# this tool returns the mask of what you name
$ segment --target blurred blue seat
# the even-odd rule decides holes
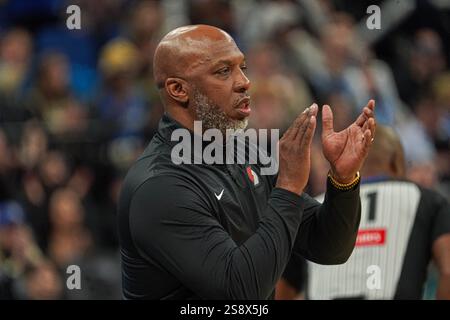
[[[53,50],[61,52],[67,55],[73,64],[79,64],[94,67],[96,66],[96,52],[94,43],[90,36],[82,30],[70,30],[64,27],[58,26],[54,27],[49,27],[41,29],[37,34],[35,40],[36,49],[38,54],[47,51],[51,51]]]
[[[20,22],[28,21],[34,19],[45,19],[49,17],[56,17],[65,3],[64,1],[58,0],[10,0],[8,1],[0,1],[0,26],[5,28]]]

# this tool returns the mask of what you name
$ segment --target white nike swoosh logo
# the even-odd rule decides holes
[[[221,192],[218,196],[214,191],[214,193],[215,195],[218,200],[220,200],[223,194],[224,190],[223,188]]]

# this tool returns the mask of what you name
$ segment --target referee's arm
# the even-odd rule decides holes
[[[434,207],[429,208],[431,212],[435,213],[433,219],[431,239],[432,243],[432,256],[439,272],[439,280],[436,295],[436,299],[441,299],[450,300],[450,204],[442,197],[436,193],[431,193],[428,198],[433,200]]]
[[[201,192],[178,177],[165,176],[152,178],[139,187],[133,197],[130,208],[130,227],[134,244],[141,255],[147,260],[157,264],[169,272],[188,288],[202,298],[215,299],[265,299],[269,298],[289,259],[302,216],[302,201],[300,196],[285,190],[276,188],[271,192],[264,216],[255,233],[242,244],[238,246],[213,215]]]

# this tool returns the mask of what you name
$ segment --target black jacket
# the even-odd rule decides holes
[[[121,248],[123,293],[124,299],[263,299],[272,298],[275,285],[293,254],[301,255],[312,261],[323,264],[337,264],[345,262],[353,250],[360,218],[359,185],[350,191],[343,192],[334,189],[329,182],[325,203],[321,205],[306,194],[299,196],[286,190],[274,187],[276,177],[260,175],[260,166],[247,164],[221,165],[175,165],[171,160],[171,149],[176,142],[171,141],[172,131],[182,126],[168,116],[164,114],[158,131],[142,155],[129,171],[124,181],[120,198],[118,212],[119,233]],[[257,175],[252,177],[251,170]]]

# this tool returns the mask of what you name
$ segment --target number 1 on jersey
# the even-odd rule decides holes
[[[376,208],[377,196],[377,192],[372,192],[367,194],[367,197],[369,201],[369,208],[368,221],[373,221],[375,220]]]

